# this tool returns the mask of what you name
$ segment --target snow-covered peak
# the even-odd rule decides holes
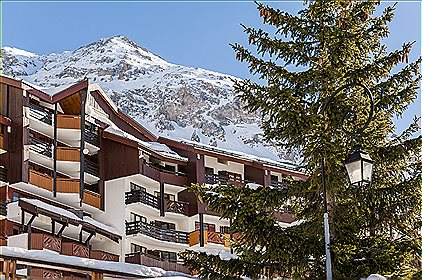
[[[38,57],[38,55],[34,53],[29,52],[24,50],[12,47],[9,47],[7,46],[2,48],[3,52],[5,52],[11,55],[27,57],[29,58]]]

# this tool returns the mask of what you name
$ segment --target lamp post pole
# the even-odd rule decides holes
[[[372,118],[373,112],[373,108],[374,104],[372,95],[368,88],[364,85],[359,83],[350,83],[342,86],[335,91],[328,99],[325,103],[322,108],[321,114],[324,116],[327,108],[331,103],[334,97],[342,91],[347,88],[354,87],[354,86],[361,87],[370,100],[370,111],[367,119],[364,125],[360,128],[354,133],[351,132],[345,129],[343,125],[346,118],[354,117],[354,119],[358,118],[356,112],[352,111],[346,111],[342,119],[342,127],[344,132],[349,135],[354,137],[357,142],[361,133],[369,124]],[[330,246],[330,239],[329,220],[327,200],[327,192],[325,178],[325,159],[322,155],[321,162],[321,177],[323,190],[323,194],[324,212],[323,216],[324,226],[325,254],[326,252],[326,280],[332,280],[332,266]]]

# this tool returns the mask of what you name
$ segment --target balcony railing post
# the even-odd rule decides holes
[[[80,204],[82,207],[82,202],[84,194],[84,171],[85,163],[84,165],[85,157],[84,151],[85,147],[84,139],[85,125],[85,106],[87,91],[83,89],[82,93],[81,108],[81,124],[80,131],[81,135],[80,146],[80,188],[79,192],[80,200]]]
[[[165,195],[164,187],[164,183],[162,182],[160,182],[160,216],[163,217],[165,216],[165,199],[164,195]]]
[[[56,197],[57,195],[57,103],[55,103],[54,112],[54,129],[53,156],[53,197]]]

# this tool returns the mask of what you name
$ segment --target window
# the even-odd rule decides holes
[[[130,186],[131,191],[139,191],[146,192],[146,188],[136,184],[132,182],[131,181]]]
[[[164,261],[172,262],[176,262],[177,260],[177,256],[175,252],[170,252],[162,251],[161,254],[161,259]]]
[[[219,159],[218,157],[217,162],[225,165],[228,165],[228,161],[220,158]]]
[[[164,194],[164,198],[171,201],[175,201],[175,195],[166,193]],[[160,198],[160,192],[154,191],[154,195],[158,198]]]
[[[175,230],[175,224],[171,223],[164,222],[160,221],[154,221],[154,225],[157,227],[162,228],[160,229]]]
[[[136,244],[132,243],[131,244],[131,253],[138,253],[136,252],[146,253],[147,251],[147,249],[146,248]]]
[[[274,182],[278,182],[278,176],[276,175],[271,175],[271,181]]]
[[[230,232],[230,227],[228,226],[220,226],[220,232],[223,233],[229,234]]]
[[[14,202],[18,201],[20,197],[21,197],[19,193],[13,192],[12,198],[12,202]]]
[[[210,174],[210,175],[214,174],[214,169],[209,167],[205,167],[205,174]]]
[[[163,168],[168,171],[175,172],[176,170],[176,166],[171,165],[167,165],[167,163]]]
[[[205,230],[215,232],[215,224],[212,224],[204,223],[203,228]],[[198,230],[199,230],[200,226],[200,224],[197,220],[195,223],[195,229]]]
[[[13,230],[12,228],[13,235],[17,235],[21,233],[21,226],[13,225]]]
[[[140,221],[144,223],[146,223],[147,222],[145,217],[142,216],[131,212],[130,215],[130,220],[131,222]]]

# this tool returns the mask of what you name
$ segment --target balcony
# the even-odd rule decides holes
[[[80,152],[79,148],[67,147],[57,147],[57,160],[60,161],[64,161],[79,162],[80,160]]]
[[[171,212],[188,216],[188,207],[189,203],[185,202],[177,201],[173,201],[166,199],[165,200],[165,211],[167,212]]]
[[[214,185],[219,183],[223,185],[231,184],[232,185],[244,185],[248,183],[253,183],[250,181],[244,180],[236,176],[224,175],[209,173],[205,173],[205,183],[208,184]]]
[[[29,141],[30,147],[29,145],[29,150],[34,152],[45,156],[49,158],[53,157],[52,156],[52,145],[49,143],[33,137],[30,137]]]
[[[7,182],[7,169],[5,167],[1,166],[0,167],[0,181],[3,182]]]
[[[137,190],[135,191],[125,192],[125,203],[126,205],[140,202],[144,204],[152,207],[159,210],[160,208],[160,198],[141,190]],[[185,215],[187,216],[189,203],[185,202],[177,201],[172,201],[165,198],[164,211],[166,212],[170,212]]]
[[[183,265],[176,262],[171,262],[165,261],[156,256],[153,255],[140,252],[136,252],[138,253],[131,253],[126,255],[126,262],[131,263],[143,265],[150,267],[158,267],[163,269],[167,271],[176,271],[181,272],[186,274],[190,274],[191,272],[184,266]]]
[[[99,147],[100,145],[100,139],[98,133],[93,132],[90,130],[86,128],[85,127],[84,134],[84,141],[96,147]]]
[[[44,108],[40,106],[30,103],[29,106],[29,116],[35,119],[48,125],[52,125],[52,116],[51,112]]]
[[[60,238],[49,234],[41,233],[31,233],[31,249],[37,250],[41,250],[46,249],[58,252],[60,253],[62,249],[62,242]]]
[[[89,160],[85,159],[84,164],[84,168],[85,172],[94,176],[98,178],[100,177],[99,172],[99,165],[96,163]]]
[[[215,232],[211,231],[204,230],[204,244],[211,243],[222,245],[226,247],[230,247],[231,241],[232,240],[237,240],[238,236],[238,234],[232,234],[232,236],[228,233]],[[189,235],[189,246],[193,246],[200,243],[199,236],[199,230],[198,230],[191,232]]]
[[[133,222],[126,222],[126,234],[128,235],[140,233],[158,240],[177,243],[188,244],[189,240],[188,233],[179,231],[173,230],[162,229],[150,224],[140,221],[135,221]]]
[[[61,253],[65,255],[71,256],[75,256],[85,258],[89,258],[90,254],[89,249],[87,246],[77,242],[62,242],[62,248]]]
[[[286,189],[288,188],[288,184],[285,182],[280,182],[277,180],[271,180],[271,186],[278,189]]]
[[[83,202],[94,207],[99,208],[100,208],[101,202],[101,198],[100,194],[84,189]]]
[[[29,183],[43,189],[47,190],[51,192],[53,191],[53,178],[50,176],[34,170],[29,170]],[[56,181],[57,192],[60,193],[75,194],[79,194],[80,186],[79,179],[63,178],[58,177]],[[86,204],[90,205],[97,208],[100,208],[101,197],[100,194],[85,189],[82,201]]]
[[[77,115],[70,115],[58,114],[57,117],[57,128],[62,129],[77,129],[79,130],[81,126],[81,117]]]
[[[4,142],[4,135],[1,135],[0,133],[0,153],[6,152]]]
[[[168,184],[180,186],[184,186],[188,185],[188,179],[186,174],[181,172],[171,171],[158,167],[150,163],[148,163],[144,160],[142,160],[140,166],[140,173],[156,181],[161,182]]]
[[[126,192],[125,195],[125,203],[126,205],[139,202],[157,209],[160,209],[160,203],[158,197],[141,190],[137,190],[135,191]]]
[[[119,256],[114,254],[109,253],[104,251],[98,250],[90,250],[90,258],[93,259],[105,261],[111,261],[118,262],[119,260]]]

